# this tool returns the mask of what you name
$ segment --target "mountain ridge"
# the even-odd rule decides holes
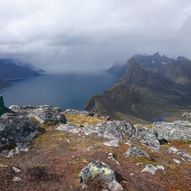
[[[102,95],[98,95],[91,98],[84,109],[96,112],[100,114],[109,115],[116,119],[127,119],[133,122],[132,117],[136,120],[144,120],[148,121],[163,120],[165,118],[181,111],[190,110],[191,106],[191,98],[190,84],[191,80],[190,76],[191,72],[191,61],[183,57],[178,57],[177,60],[162,56],[158,53],[148,56],[142,55],[137,55],[129,59],[123,70],[124,72],[119,82],[113,85],[113,87],[105,91]],[[164,64],[164,59],[167,62]]]
[[[19,61],[12,59],[0,59],[0,88],[6,87],[6,86],[10,85],[11,81],[19,80],[34,76],[40,75],[44,73],[44,71],[36,68],[35,67]]]

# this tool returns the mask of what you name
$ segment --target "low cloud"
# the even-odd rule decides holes
[[[191,2],[184,0],[152,0],[154,1],[146,0],[89,0],[52,0],[48,1],[44,0],[0,0],[0,55],[3,57],[15,57],[32,63],[49,71],[60,72],[75,70],[82,70],[82,71],[103,69],[108,67],[117,60],[125,60],[132,55],[138,53],[152,53],[158,51],[164,54],[174,57],[181,55],[191,58],[190,46],[191,42]]]

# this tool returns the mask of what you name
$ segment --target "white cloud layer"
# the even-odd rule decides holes
[[[191,42],[191,1],[185,0],[103,0],[8,0],[0,0],[0,52],[1,56],[11,56],[26,60],[48,70],[53,71],[84,70],[105,68],[109,66],[116,60],[125,60],[130,56],[137,53],[152,53],[157,51],[174,57],[179,55],[183,55],[191,58],[190,46]]]

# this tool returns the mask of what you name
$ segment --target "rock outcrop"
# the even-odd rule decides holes
[[[65,117],[62,113],[63,112],[60,108],[56,107],[49,106],[45,105],[36,107],[28,105],[29,106],[21,106],[15,105],[8,108],[12,111],[19,114],[27,116],[36,120],[40,123],[42,124],[51,123],[55,124],[60,123],[66,123],[66,121],[67,121]]]
[[[161,145],[169,142],[175,140],[181,141],[185,141],[189,142],[191,139],[191,123],[188,121],[176,121],[172,123],[165,122],[161,122],[153,123],[152,128],[147,128],[143,126],[135,127],[128,123],[124,121],[114,121],[116,120],[95,124],[97,125],[91,125],[84,127],[79,127],[72,125],[62,124],[57,127],[57,130],[65,131],[66,132],[76,134],[85,134],[86,136],[95,135],[105,139],[104,145],[114,147],[118,147],[120,143],[124,143],[132,139],[139,140],[141,143],[155,151],[160,151]],[[137,153],[139,153],[137,149]]]
[[[91,125],[87,127],[78,127],[66,125],[59,125],[57,128],[57,130],[65,131],[71,133],[77,134],[82,133],[88,136],[91,135],[95,134],[97,136],[105,139],[106,141],[104,144],[108,146],[119,146],[120,141],[121,142],[125,142],[135,134],[135,128],[130,124],[124,121],[106,121],[108,122],[99,123],[95,125]]]

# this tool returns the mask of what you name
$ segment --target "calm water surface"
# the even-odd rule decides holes
[[[46,104],[56,106],[63,108],[67,108],[82,109],[89,98],[93,95],[100,94],[106,89],[110,87],[118,80],[116,77],[106,73],[101,73],[97,74],[48,74],[41,76],[34,77],[29,79],[14,82],[13,86],[8,87],[0,90],[0,94],[4,96],[4,100],[6,105],[8,106],[17,104],[22,105],[37,105]]]

